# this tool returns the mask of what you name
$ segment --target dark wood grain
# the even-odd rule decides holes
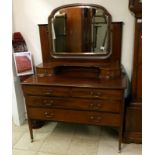
[[[133,66],[133,67],[131,83],[131,97],[129,101],[129,104],[127,104],[126,109],[125,127],[124,134],[124,142],[129,143],[142,143],[142,4],[137,0],[130,0],[129,6],[130,10],[134,13],[135,17],[135,27],[134,46]]]
[[[121,102],[120,100],[112,99],[113,100],[105,99],[94,99],[80,98],[76,98],[76,101],[74,97],[65,98],[63,97],[52,97],[42,96],[44,97],[36,96],[28,96],[26,99],[28,106],[33,107],[38,107],[43,108],[41,107],[51,108],[70,109],[75,110],[73,109],[82,110],[97,111],[110,112],[119,113],[120,111],[120,106]]]
[[[45,62],[50,62],[51,60],[50,50],[49,46],[49,42],[47,38],[48,38],[48,28],[47,24],[39,24],[39,32],[41,37],[40,38],[42,53],[42,61]]]
[[[49,24],[43,24],[39,25],[40,38],[42,50],[42,57],[43,61],[40,65],[36,66],[36,74],[30,77],[22,82],[22,87],[25,98],[28,117],[29,128],[30,132],[31,139],[33,142],[32,120],[47,120],[64,122],[77,123],[97,125],[104,126],[104,125],[117,127],[119,132],[119,145],[118,149],[121,150],[121,145],[123,133],[124,111],[124,93],[127,86],[127,75],[122,71],[121,58],[121,47],[123,22],[113,22],[110,27],[112,40],[112,54],[106,59],[102,57],[85,57],[79,58],[75,57],[71,58],[61,57],[63,58],[57,58],[53,57],[50,51],[48,28]],[[85,48],[86,46],[82,44],[81,48]],[[86,28],[81,29],[80,31],[85,31]],[[63,8],[59,6],[55,11],[61,8]],[[98,8],[106,9],[100,6]],[[98,5],[94,5],[92,6],[98,7]],[[78,51],[82,49],[74,49]],[[82,36],[78,36],[77,35],[78,39]],[[74,6],[72,5],[66,5],[69,6]]]
[[[30,118],[34,119],[47,120],[51,120],[67,122],[87,124],[98,125],[116,126],[116,127],[120,125],[120,121],[119,114],[109,113],[104,113],[88,111],[68,110],[60,109],[49,109],[43,108],[45,109],[34,108],[30,108],[29,110],[29,114]]]

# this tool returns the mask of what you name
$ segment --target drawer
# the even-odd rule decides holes
[[[116,114],[103,112],[95,112],[83,111],[65,110],[59,109],[37,108],[29,108],[28,111],[29,112],[28,115],[30,119],[48,120],[59,121],[67,122],[78,123],[83,123],[97,125],[101,125],[116,126],[120,126],[120,114]]]
[[[86,110],[100,111],[115,112],[115,113],[120,112],[120,107],[121,101],[119,100],[110,100],[92,99],[88,99],[70,98],[50,97],[32,96],[27,96],[26,101],[27,105],[31,107],[39,107],[58,108],[69,109]]]
[[[62,87],[38,86],[34,86],[30,85],[32,86],[23,86],[23,90],[25,94],[37,95],[48,96],[57,96],[61,97],[65,96],[83,98],[92,98],[109,99],[115,99],[119,100],[122,99],[122,91],[120,90],[110,90],[96,89],[80,88]]]
[[[122,91],[120,90],[111,90],[95,89],[79,88],[73,88],[72,91],[72,97],[78,97],[91,98],[95,98],[110,99],[108,98],[113,99],[120,99],[118,100],[122,99]]]
[[[52,87],[48,86],[50,87],[46,86],[34,86],[30,85],[32,86],[23,86],[24,95],[25,94],[37,95],[48,96],[70,96],[69,91],[71,89],[64,87]]]

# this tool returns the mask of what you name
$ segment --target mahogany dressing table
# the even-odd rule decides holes
[[[107,10],[102,6],[91,4],[73,4],[59,7],[53,10],[48,19],[48,24],[40,24],[39,28],[42,51],[43,64],[36,66],[36,74],[22,82],[22,87],[25,98],[28,117],[28,121],[31,139],[33,142],[33,137],[32,120],[46,120],[62,122],[76,123],[117,127],[119,132],[119,151],[121,151],[121,147],[124,116],[124,92],[127,86],[127,81],[126,74],[122,71],[121,58],[121,46],[122,26],[122,22],[111,22],[111,16]]]

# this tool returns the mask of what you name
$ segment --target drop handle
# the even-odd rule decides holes
[[[50,118],[54,117],[54,113],[50,112],[49,114],[49,112],[45,112],[44,115],[46,118]]]
[[[101,121],[102,117],[100,116],[90,116],[90,118],[93,122],[97,122],[97,123]]]
[[[90,119],[93,120],[96,118],[94,116],[90,116]]]
[[[100,116],[98,116],[95,121],[96,122],[100,122],[102,117]]]
[[[102,92],[101,94],[101,92],[96,92],[95,95],[95,97],[101,97]]]
[[[44,99],[43,104],[47,106],[52,106],[54,102],[53,100],[45,100]]]
[[[90,94],[92,95],[90,96],[96,97],[100,97],[102,93],[100,92],[93,92],[93,90]]]
[[[52,95],[52,91],[44,91],[43,94],[46,95]]]
[[[92,103],[91,102],[90,107],[94,107],[94,104]]]
[[[97,110],[101,107],[101,104],[99,104],[91,103],[90,106],[92,109]]]

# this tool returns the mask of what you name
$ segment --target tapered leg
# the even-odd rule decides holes
[[[122,97],[122,102],[121,107],[122,105],[120,115],[120,121],[119,134],[119,139],[118,152],[121,153],[121,146],[123,135],[123,126],[124,122],[123,124],[124,120],[124,91]]]
[[[118,152],[121,153],[121,142],[119,140]]]
[[[33,134],[32,125],[32,121],[29,119],[28,118],[29,130],[30,134],[31,142],[33,142]]]
[[[121,149],[122,137],[122,133],[123,135],[122,130],[122,125],[119,130],[119,141],[118,148],[118,152],[121,153]]]

